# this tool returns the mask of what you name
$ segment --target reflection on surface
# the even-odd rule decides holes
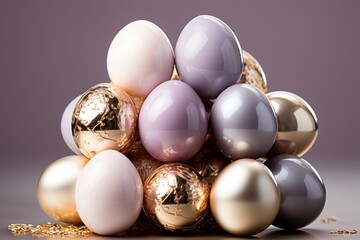
[[[269,229],[265,231],[257,236],[247,236],[241,237],[227,233],[221,230],[216,233],[209,228],[208,230],[201,233],[197,233],[193,231],[177,232],[166,231],[161,229],[157,227],[150,229],[150,225],[144,227],[148,230],[144,230],[146,231],[131,230],[124,233],[113,236],[107,236],[95,235],[88,237],[84,237],[76,238],[81,240],[85,239],[90,240],[98,240],[121,239],[153,239],[153,238],[166,240],[183,239],[183,238],[190,239],[210,239],[233,240],[251,240],[264,239],[269,240],[271,239],[276,240],[289,239],[294,240],[298,239],[305,240],[315,240],[321,238],[315,237],[322,235],[322,232],[318,233],[317,230],[299,230],[289,231],[283,230]],[[58,238],[49,238],[49,240],[53,240]]]
[[[307,230],[294,230],[290,231],[284,230],[271,230],[271,231],[264,233],[266,234],[261,235],[261,239],[275,239],[279,240],[284,239],[289,240],[287,239],[292,239],[313,240],[318,239],[318,238]]]

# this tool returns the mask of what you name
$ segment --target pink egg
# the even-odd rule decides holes
[[[145,20],[138,20],[127,25],[119,31],[113,40],[109,48],[107,56],[107,68],[109,76],[112,82],[122,88],[130,94],[136,96],[146,96],[159,84],[171,78],[174,66],[174,53],[170,41],[163,31],[159,27],[153,23]]]
[[[141,179],[135,167],[127,157],[118,151],[112,150],[105,150],[92,158],[82,170],[78,178],[75,191],[75,199],[76,205],[80,218],[87,227],[97,234],[106,235],[116,234],[126,230],[135,223],[141,211],[143,196],[143,187]]]

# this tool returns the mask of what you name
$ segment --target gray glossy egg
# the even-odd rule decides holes
[[[273,174],[280,190],[281,194],[281,200],[280,209],[276,218],[273,223],[274,226],[285,229],[297,229],[305,226],[313,222],[321,213],[324,207],[326,199],[326,191],[324,183],[314,167],[302,158],[292,155],[284,154],[268,159],[265,164]]]
[[[180,34],[175,47],[176,63],[176,67],[181,80],[189,84],[202,98],[215,98],[226,88],[236,83],[237,80],[242,72],[243,66],[243,58],[241,48],[237,37],[228,25],[219,19],[215,17],[207,15],[201,15],[191,20],[185,27]]]
[[[238,84],[230,87],[223,91],[218,97],[212,107],[210,117],[212,133],[215,143],[221,152],[226,156],[234,160],[242,158],[251,158],[255,159],[265,155],[272,146],[275,140],[277,132],[277,123],[276,116],[270,103],[266,96],[258,89],[252,86],[245,84]]]

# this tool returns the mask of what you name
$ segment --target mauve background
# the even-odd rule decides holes
[[[328,0],[306,1],[155,1],[60,1],[48,0],[38,1],[0,0],[0,77],[1,85],[0,102],[1,106],[0,181],[1,191],[0,206],[1,230],[9,223],[31,221],[40,223],[49,220],[37,205],[35,193],[37,179],[46,166],[58,158],[73,154],[63,142],[60,131],[60,118],[67,104],[75,97],[97,83],[109,81],[106,69],[106,54],[111,41],[118,31],[129,22],[139,19],[148,19],[163,29],[174,47],[179,34],[188,21],[200,14],[214,15],[225,21],[236,33],[243,48],[255,56],[261,64],[266,74],[270,91],[287,90],[302,96],[314,108],[319,120],[319,136],[314,146],[304,157],[316,167],[327,185],[328,199],[324,213],[347,217],[359,215],[359,207],[353,204],[359,200],[358,155],[359,151],[360,83],[359,75],[360,63],[360,1],[353,0],[339,1]],[[354,220],[357,226],[360,221]]]

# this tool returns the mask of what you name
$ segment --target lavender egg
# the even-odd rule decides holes
[[[210,117],[212,131],[214,140],[220,151],[226,156],[234,160],[244,158],[251,158],[256,159],[266,154],[272,146],[275,140],[278,126],[276,116],[270,103],[265,94],[258,89],[249,85],[243,84],[238,84],[230,87],[223,91],[218,97],[212,107]]]
[[[172,80],[163,83],[156,87],[149,95],[144,102],[139,114],[139,132],[142,143],[146,150],[155,158],[163,162],[182,162],[188,160],[198,152],[204,142],[208,127],[207,114],[204,106],[200,98],[192,88],[185,83],[180,81]]]
[[[188,84],[198,93],[200,97],[213,99],[217,97],[224,89],[236,83],[237,80],[242,72],[243,66],[243,58],[240,44],[236,36],[229,26],[221,20],[215,17],[207,15],[201,15],[191,20],[185,27],[180,34],[175,47],[176,65],[177,70],[180,76],[180,79]]]

